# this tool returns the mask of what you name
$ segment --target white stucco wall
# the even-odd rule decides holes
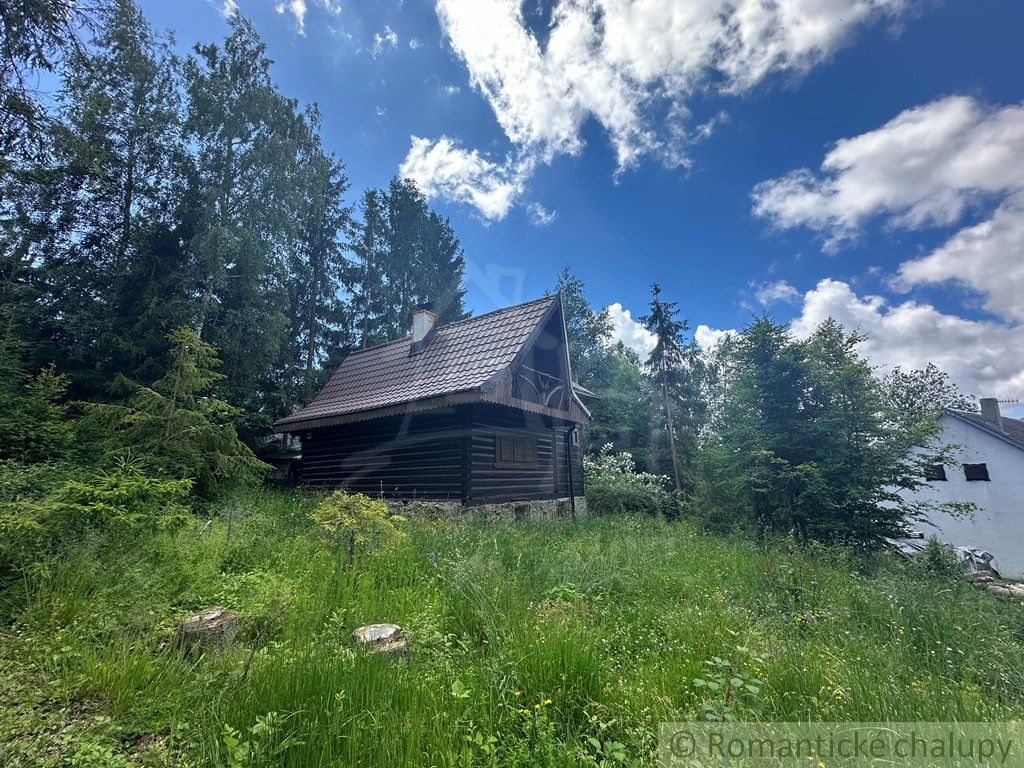
[[[942,442],[959,445],[956,465],[946,467],[947,481],[935,481],[907,497],[912,499],[943,501],[969,501],[980,507],[973,517],[958,519],[946,514],[932,514],[929,521],[936,527],[922,526],[927,537],[935,536],[948,544],[972,546],[994,553],[1001,575],[1008,578],[1024,579],[1024,451],[1005,442],[950,415],[944,415],[938,419],[943,428]],[[966,481],[962,463],[986,463],[991,481]]]

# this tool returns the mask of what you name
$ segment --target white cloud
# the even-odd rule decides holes
[[[289,0],[287,7],[295,18],[297,31],[299,35],[305,35],[305,17],[307,12],[307,8],[305,0]]]
[[[827,235],[827,248],[836,249],[872,217],[883,217],[891,227],[913,229],[931,225],[947,225],[957,222],[973,203],[991,195],[1006,196],[1024,188],[1024,104],[992,110],[966,96],[951,96],[905,111],[876,130],[839,141],[825,156],[819,173],[803,168],[760,184],[753,191],[754,212],[782,228],[805,226]]]
[[[913,0],[645,0],[557,0],[552,10],[544,46],[524,23],[521,0],[437,0],[438,17],[452,49],[467,67],[472,84],[486,97],[502,130],[520,155],[534,165],[564,154],[575,154],[583,150],[582,125],[593,118],[605,129],[617,158],[618,172],[632,167],[644,156],[655,155],[671,166],[688,164],[687,147],[708,135],[722,118],[721,114],[690,131],[689,98],[709,88],[739,94],[757,85],[773,72],[803,71],[831,55],[858,25],[899,13]]]
[[[385,25],[384,32],[374,34],[374,42],[371,51],[371,55],[375,58],[379,57],[386,48],[396,49],[398,42],[398,35],[387,25]]]
[[[212,2],[211,3],[224,18],[229,18],[240,11],[236,0],[222,0],[219,4]]]
[[[735,335],[736,331],[732,329],[714,329],[705,324],[699,324],[696,329],[694,335],[694,339],[698,346],[704,351],[710,351],[720,343],[724,338]]]
[[[996,200],[995,208],[976,223],[965,225],[930,253],[901,263],[889,286],[904,292],[917,286],[953,283],[979,293],[984,306],[1002,321],[972,320],[938,311],[932,304],[913,301],[892,304],[880,296],[856,296],[846,283],[826,279],[805,296],[803,313],[794,328],[804,332],[830,313],[846,325],[862,327],[873,336],[864,348],[878,364],[919,366],[931,361],[949,370],[952,376],[974,394],[1015,395],[1024,385],[1024,185],[1024,104],[990,109],[967,97],[952,96],[906,111],[876,130],[838,142],[825,158],[819,174],[803,169],[759,185],[754,191],[755,211],[782,227],[806,226],[826,234],[829,247],[838,247],[875,216],[894,228],[914,229],[959,223],[973,209]]]
[[[295,21],[297,33],[301,36],[305,36],[305,21],[308,10],[307,0],[281,0],[274,5],[276,12],[280,14],[290,13]],[[335,0],[312,0],[314,5],[318,6],[331,15],[336,16],[341,15],[341,4]],[[225,7],[229,4],[237,8],[236,0],[225,0]]]
[[[413,136],[411,149],[399,169],[400,176],[414,180],[428,198],[441,196],[449,200],[471,204],[487,219],[500,219],[504,217],[521,191],[523,182],[522,172],[512,163],[498,164],[489,160],[476,151],[463,149],[448,137],[442,137],[436,141]]]
[[[960,230],[943,245],[925,257],[905,262],[900,267],[895,287],[905,290],[914,285],[939,283],[953,281],[983,294],[985,308],[1005,318],[1024,322],[1024,191],[1004,200],[991,217],[975,225]]]
[[[421,42],[416,38],[411,38],[408,43],[409,48],[413,50],[417,50],[421,46]]]
[[[622,303],[616,302],[607,307],[612,324],[612,342],[622,341],[624,345],[636,351],[645,362],[657,342],[657,337],[632,318],[631,310],[623,308]]]
[[[750,286],[758,303],[765,307],[780,302],[792,303],[800,299],[800,293],[790,284],[784,280],[766,282],[751,282]]]
[[[849,329],[858,328],[869,336],[860,350],[875,364],[885,371],[898,364],[905,368],[920,367],[932,362],[949,372],[951,376],[966,392],[980,396],[1017,396],[1024,388],[1024,336],[1019,329],[994,322],[974,321],[941,312],[930,304],[911,301],[893,304],[880,296],[858,296],[847,283],[826,278],[805,294],[801,313],[791,327],[796,336],[805,337],[826,318],[833,317]]]
[[[534,202],[527,205],[527,212],[533,225],[540,227],[550,226],[557,218],[558,214],[557,210],[549,210],[539,203]]]
[[[450,96],[455,95],[461,92],[460,86],[450,84],[443,87],[443,90],[445,94]]]

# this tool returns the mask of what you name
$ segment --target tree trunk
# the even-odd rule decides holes
[[[115,275],[120,277],[124,268],[125,260],[131,236],[132,210],[134,193],[135,171],[136,160],[135,155],[136,138],[134,126],[130,131],[128,144],[127,173],[122,201],[121,224],[121,232],[115,267]]]
[[[306,372],[303,390],[304,400],[309,401],[311,384],[316,352],[317,310],[317,305],[319,293],[319,275],[315,275],[313,280],[312,293],[310,297],[309,314],[309,322],[306,357]]]
[[[661,367],[664,404],[669,446],[672,460],[673,476],[676,491],[680,493],[681,489],[680,475],[678,464],[678,458],[676,453],[674,431],[667,379],[667,372],[663,361]]]
[[[363,325],[361,343],[361,349],[367,349],[369,330],[369,318],[371,297],[370,292],[370,271],[369,260],[364,264],[363,293]]]

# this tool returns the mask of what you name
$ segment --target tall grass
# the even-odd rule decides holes
[[[1024,616],[1022,608],[890,558],[856,559],[842,551],[708,536],[689,524],[638,518],[490,525],[458,525],[412,520],[406,542],[361,558],[351,570],[312,530],[302,496],[255,492],[226,501],[211,525],[140,541],[86,540],[72,558],[51,565],[13,600],[12,630],[0,641],[0,657],[36,674],[61,700],[101,713],[118,727],[103,731],[120,753],[129,754],[146,735],[160,737],[160,749],[147,760],[196,765],[534,765],[595,765],[588,736],[622,741],[638,764],[651,763],[658,721],[697,719],[712,701],[694,682],[717,655],[764,682],[755,701],[737,705],[737,717],[776,720],[998,720],[1024,718]],[[193,656],[170,642],[183,614],[210,604],[223,604],[240,615],[243,627],[233,648],[220,655]],[[347,648],[348,633],[360,624],[386,621],[403,625],[411,644],[408,664],[356,653]]]

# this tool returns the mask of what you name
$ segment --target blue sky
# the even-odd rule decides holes
[[[594,303],[614,306],[620,336],[642,350],[648,341],[624,314],[643,315],[652,281],[659,282],[708,344],[719,330],[738,328],[764,308],[802,334],[830,314],[870,335],[863,349],[880,365],[939,363],[973,394],[1024,398],[1024,45],[1024,3],[1014,0],[976,2],[893,0],[644,0],[524,0],[284,0],[141,0],[156,29],[174,29],[180,48],[222,37],[232,5],[252,19],[267,44],[276,83],[288,95],[321,105],[326,145],[345,161],[353,184],[352,197],[401,171],[416,178],[455,225],[466,251],[470,308],[478,312],[542,294],[566,265],[583,278]]]

